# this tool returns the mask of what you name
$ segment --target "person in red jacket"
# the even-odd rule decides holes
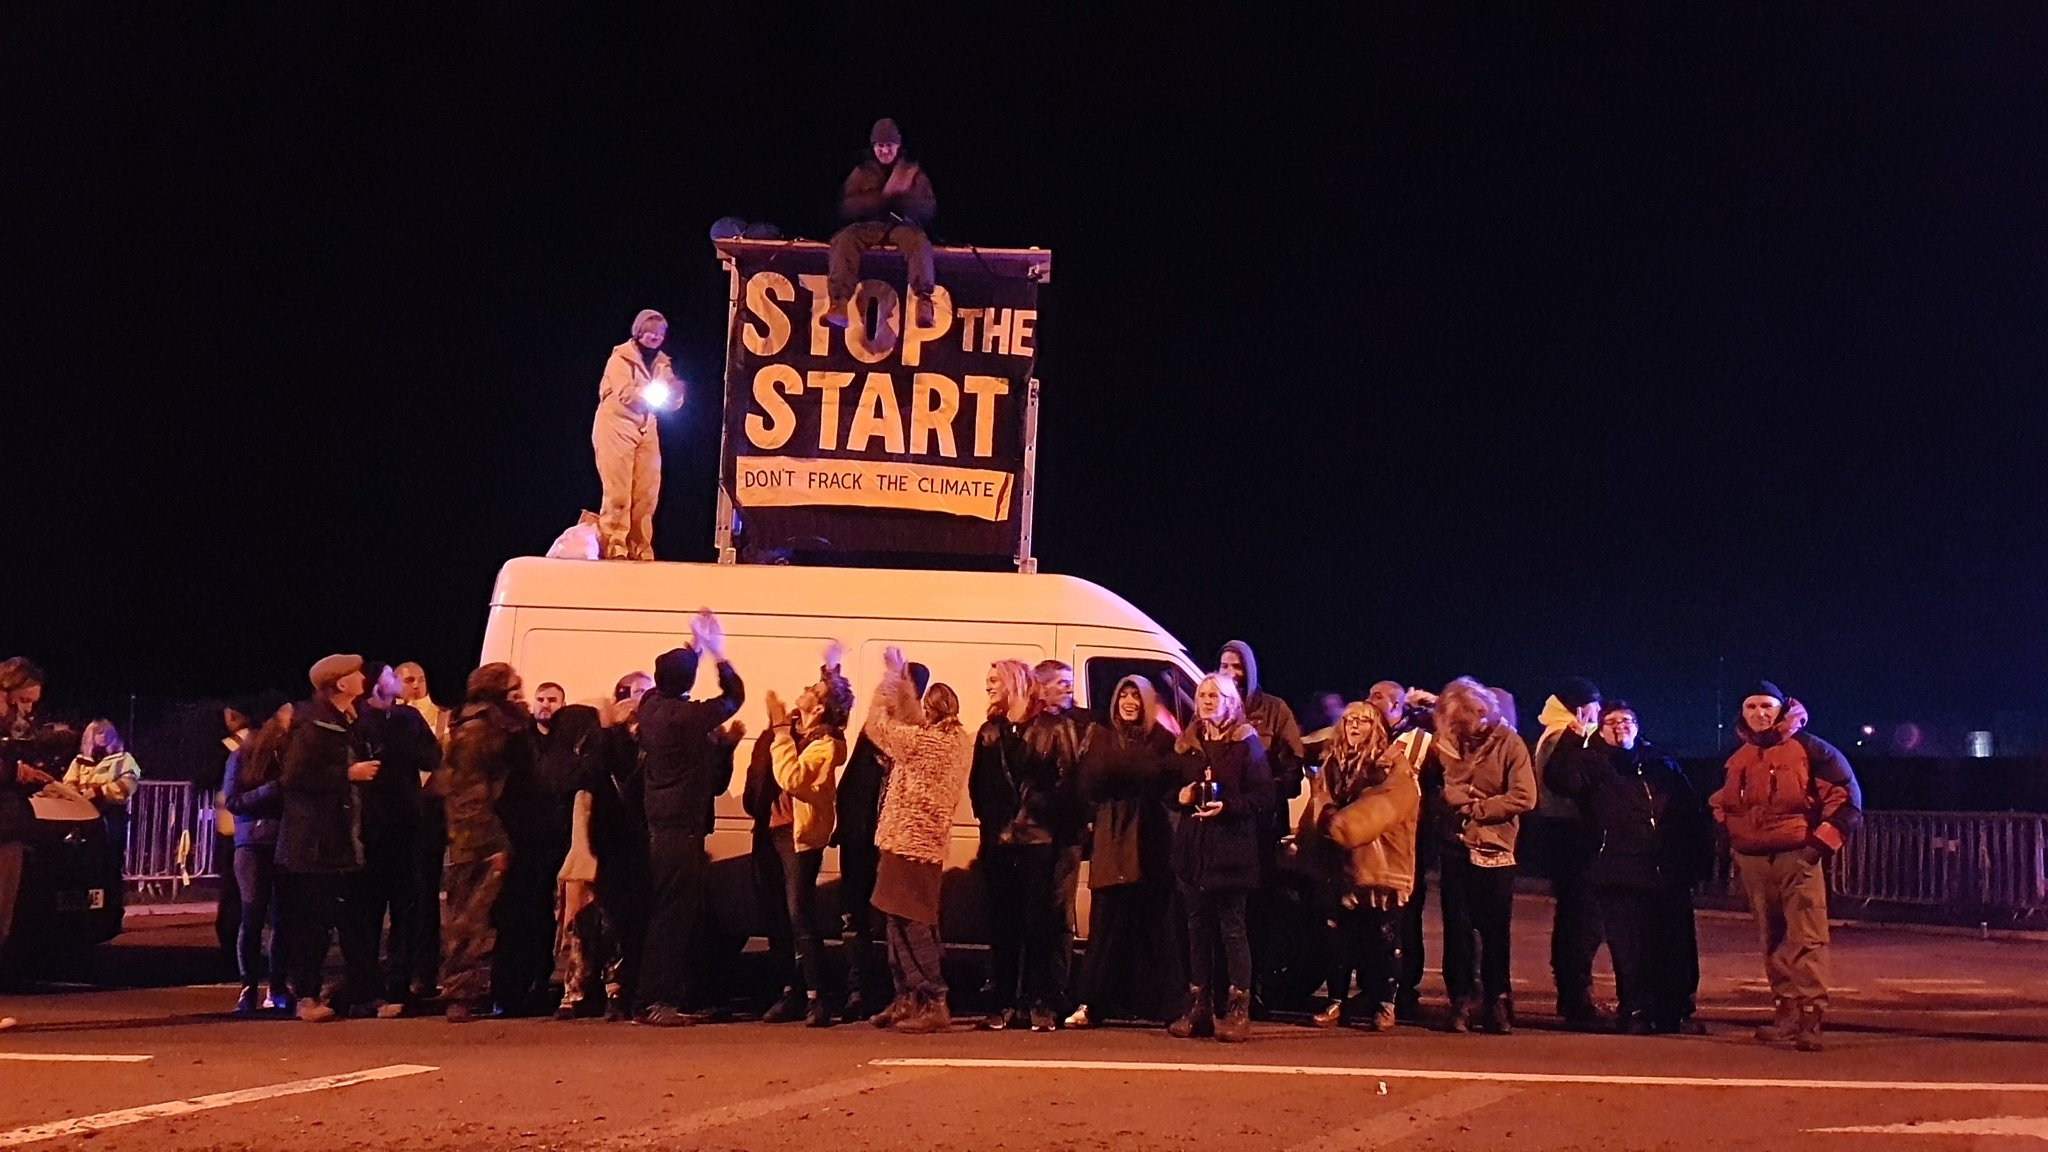
[[[1715,822],[1724,830],[1757,926],[1776,1009],[1774,1021],[1756,1030],[1761,1043],[1793,1041],[1801,1051],[1821,1051],[1821,1024],[1827,1002],[1828,924],[1824,860],[1838,851],[1861,820],[1861,789],[1843,753],[1804,730],[1808,717],[1804,707],[1766,680],[1745,695],[1736,731],[1741,745],[1726,763],[1724,784],[1709,798]]]

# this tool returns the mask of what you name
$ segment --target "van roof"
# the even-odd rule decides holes
[[[492,607],[537,607],[648,611],[689,611],[705,605],[722,614],[811,616],[1044,623],[1127,629],[1164,637],[1180,648],[1180,641],[1120,596],[1085,579],[1060,574],[665,562],[644,563],[525,557],[512,559],[501,568],[492,597]]]

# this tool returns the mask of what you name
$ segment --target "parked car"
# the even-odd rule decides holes
[[[125,902],[122,870],[99,813],[88,800],[47,792],[31,799],[37,821],[28,842],[10,949],[17,958],[32,963],[36,956],[100,944],[121,932]]]

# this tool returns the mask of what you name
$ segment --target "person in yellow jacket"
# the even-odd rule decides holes
[[[836,647],[828,653],[818,682],[801,692],[792,713],[772,691],[767,696],[769,764],[774,792],[770,793],[751,777],[749,792],[766,800],[768,839],[778,860],[788,927],[785,959],[793,971],[782,996],[762,1018],[768,1024],[804,1018],[810,1027],[829,1027],[835,1018],[823,995],[822,957],[816,900],[817,879],[836,819],[836,775],[847,754],[844,732],[853,702],[850,685],[839,672]]]
[[[602,374],[592,441],[603,493],[599,524],[604,559],[654,560],[653,521],[659,493],[661,465],[657,414],[681,407],[684,386],[675,377],[670,359],[660,351],[669,327],[661,313],[648,308],[637,315],[631,327],[631,338],[613,349]]]
[[[128,821],[128,802],[137,789],[142,774],[136,758],[125,749],[125,744],[111,720],[100,718],[89,723],[82,734],[79,753],[71,762],[61,781],[92,802],[100,813],[108,834],[109,848],[116,861],[125,861]]]

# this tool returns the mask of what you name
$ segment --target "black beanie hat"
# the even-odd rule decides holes
[[[693,649],[685,647],[673,649],[656,658],[654,677],[657,688],[666,695],[679,696],[690,691],[694,684],[699,664],[699,653]]]
[[[1743,698],[1747,699],[1755,696],[1768,696],[1777,700],[1782,704],[1787,700],[1786,694],[1775,684],[1767,680],[1760,680],[1752,685],[1746,692]]]
[[[884,143],[901,144],[901,137],[898,127],[892,118],[885,117],[876,121],[871,130],[870,137],[871,145]]]
[[[1602,699],[1600,689],[1589,680],[1582,677],[1572,676],[1567,678],[1557,693],[1558,699],[1567,707],[1576,710]]]

